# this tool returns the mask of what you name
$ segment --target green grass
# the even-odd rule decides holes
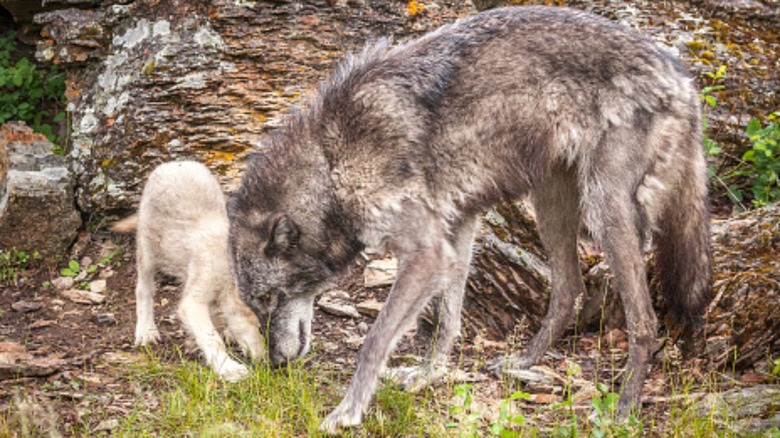
[[[155,393],[155,400],[138,397],[134,412],[122,421],[120,427],[114,432],[116,436],[258,436],[319,436],[317,429],[321,420],[339,401],[347,376],[320,368],[315,365],[298,363],[283,369],[275,370],[265,365],[258,365],[249,379],[236,383],[223,382],[210,370],[192,361],[183,361],[179,364],[166,364],[152,357],[147,361],[133,367],[128,378],[138,383],[145,393]],[[437,419],[436,405],[431,392],[413,395],[388,386],[379,391],[362,427],[349,432],[345,436],[432,436],[443,422]]]
[[[10,409],[0,414],[0,436],[56,436],[49,433],[51,424],[66,436],[109,436],[130,437],[173,436],[224,437],[276,437],[321,436],[317,429],[322,419],[337,405],[349,381],[351,369],[326,368],[327,364],[315,355],[306,361],[277,371],[265,365],[256,366],[251,377],[238,383],[225,383],[199,362],[182,358],[177,352],[162,351],[163,359],[150,349],[136,363],[120,365],[125,397],[132,397],[134,406],[129,414],[119,417],[99,404],[91,406],[81,426],[68,428],[63,426],[56,407],[44,397],[24,397],[24,388],[15,396]],[[444,437],[632,437],[636,436],[703,437],[763,436],[780,438],[777,429],[756,435],[735,432],[738,421],[721,408],[705,412],[690,401],[703,392],[717,392],[718,383],[680,377],[679,370],[668,369],[664,372],[674,381],[668,403],[659,404],[624,422],[616,418],[614,410],[618,397],[606,384],[595,384],[595,392],[588,396],[577,395],[567,383],[559,403],[533,404],[525,400],[529,397],[517,383],[509,381],[443,385],[417,394],[410,394],[385,384],[373,400],[361,426],[343,433],[348,437]],[[95,425],[110,418],[119,419],[119,424],[108,432],[95,431]],[[573,367],[566,380],[580,375],[577,367]]]

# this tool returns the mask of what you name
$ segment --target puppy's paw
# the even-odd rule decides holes
[[[155,326],[150,328],[145,328],[137,329],[135,335],[135,346],[147,346],[151,344],[156,344],[160,341],[161,337],[159,331]]]
[[[236,382],[244,379],[251,374],[247,367],[229,358],[221,362],[220,366],[215,366],[215,371],[220,377],[222,379],[228,382]]]

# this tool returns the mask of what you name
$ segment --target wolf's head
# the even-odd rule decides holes
[[[231,266],[241,297],[259,318],[262,326],[267,328],[271,360],[274,365],[281,365],[299,358],[309,352],[314,299],[327,285],[333,274],[332,270],[302,242],[301,229],[291,217],[282,213],[261,214],[255,211],[243,211],[238,202],[230,202],[229,214],[231,219],[229,243]]]
[[[312,153],[299,150],[297,144],[282,143],[276,151],[272,145],[268,154],[254,154],[249,160],[240,186],[234,195],[229,198],[227,208],[230,221],[229,252],[231,268],[241,297],[256,314],[267,331],[271,362],[277,366],[304,356],[309,351],[314,298],[329,286],[333,277],[347,265],[361,249],[351,220],[333,196],[327,169]],[[282,138],[289,142],[292,135]]]

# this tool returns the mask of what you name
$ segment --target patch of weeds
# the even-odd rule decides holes
[[[702,88],[699,93],[699,98],[712,110],[716,109],[718,104],[716,94],[725,88],[722,82],[726,76],[726,65],[721,65],[717,70],[703,73],[712,84]],[[717,172],[715,166],[711,164],[708,167],[708,173],[711,180],[725,190],[728,197],[743,210],[746,208],[742,204],[744,197],[739,187],[735,184],[729,183],[734,177],[739,175],[739,167],[734,171],[730,171],[722,175]],[[709,117],[705,106],[702,112],[703,147],[708,156],[714,158],[719,156],[724,152],[719,144],[710,138],[707,133],[709,126]]]
[[[590,432],[590,436],[595,438],[612,437],[623,437],[642,436],[643,432],[643,425],[636,416],[632,413],[625,419],[620,418],[617,413],[618,402],[620,397],[618,393],[610,392],[606,385],[599,383],[597,386],[598,393],[594,395],[592,400],[593,414],[590,419],[592,428]]]
[[[780,118],[780,110],[767,116],[768,125],[763,126],[757,118],[752,118],[746,127],[746,132],[753,146],[743,154],[742,159],[751,165],[740,172],[741,175],[748,176],[752,182],[753,204],[760,207],[780,200],[780,124],[777,119]]]
[[[444,433],[440,428],[441,421],[430,405],[434,404],[432,391],[422,391],[416,394],[405,391],[392,384],[385,384],[377,393],[375,401],[364,419],[362,429],[370,436],[436,436]]]
[[[771,367],[770,374],[774,381],[776,382],[780,382],[780,357],[774,359],[771,363]]]
[[[516,391],[510,395],[510,397],[501,401],[498,420],[490,426],[490,431],[492,435],[504,438],[512,438],[521,436],[521,430],[518,429],[526,424],[526,419],[524,415],[516,413],[513,401],[520,399],[529,399],[531,394],[520,391]]]
[[[63,109],[66,102],[65,93],[65,75],[58,72],[56,64],[49,69],[40,68],[26,58],[18,56],[18,49],[16,45],[16,32],[8,31],[0,36],[0,125],[7,121],[16,120],[23,121],[29,125],[34,131],[42,134],[55,144],[61,143],[61,139],[56,135],[52,125],[65,121],[67,116]],[[64,154],[64,149],[58,144],[53,152]]]
[[[18,251],[13,248],[9,250],[4,250],[0,249],[0,284],[9,285],[17,285],[19,271],[30,268],[33,261],[37,262],[41,260],[40,254],[36,251],[31,254],[24,251]]]
[[[460,404],[449,406],[449,414],[457,419],[446,424],[445,428],[458,432],[460,437],[476,437],[479,426],[479,421],[482,416],[480,412],[473,412],[472,408],[473,398],[471,392],[472,384],[460,384],[454,386],[453,391],[456,396],[463,400]]]

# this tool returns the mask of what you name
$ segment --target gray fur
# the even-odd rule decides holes
[[[551,305],[543,327],[521,358],[498,359],[495,368],[533,365],[572,320],[574,297],[583,290],[577,261],[576,238],[581,223],[603,244],[627,313],[630,355],[620,407],[624,412],[638,404],[657,329],[656,317],[651,306],[640,248],[651,232],[659,242],[659,260],[669,271],[663,282],[672,315],[684,327],[695,328],[709,298],[709,268],[706,171],[702,152],[699,102],[693,82],[678,61],[643,36],[595,15],[561,8],[517,7],[484,12],[434,31],[418,39],[392,48],[383,41],[347,58],[322,85],[316,98],[270,137],[267,150],[252,159],[229,211],[231,260],[241,296],[257,314],[271,319],[271,359],[278,364],[299,358],[308,351],[312,298],[362,250],[380,253],[390,249],[399,259],[399,274],[388,299],[362,346],[355,376],[344,400],[321,425],[326,432],[359,423],[395,343],[432,296],[441,295],[439,340],[414,378],[425,382],[437,379],[460,327],[460,310],[477,214],[496,201],[530,194],[536,207],[542,239],[550,255],[553,275]]]
[[[212,319],[215,314],[225,319],[228,334],[255,360],[262,358],[265,352],[257,318],[239,297],[228,265],[227,246],[229,228],[224,196],[216,179],[204,165],[196,162],[183,161],[161,164],[151,173],[143,191],[138,213],[114,224],[111,230],[119,232],[130,232],[136,229],[137,263],[136,307],[137,317],[135,344],[141,346],[158,342],[160,335],[154,320],[154,277],[156,272],[164,272],[183,281],[182,298],[178,307],[178,314],[185,328],[197,344],[211,368],[225,380],[235,381],[250,375],[247,368],[230,357]]]

